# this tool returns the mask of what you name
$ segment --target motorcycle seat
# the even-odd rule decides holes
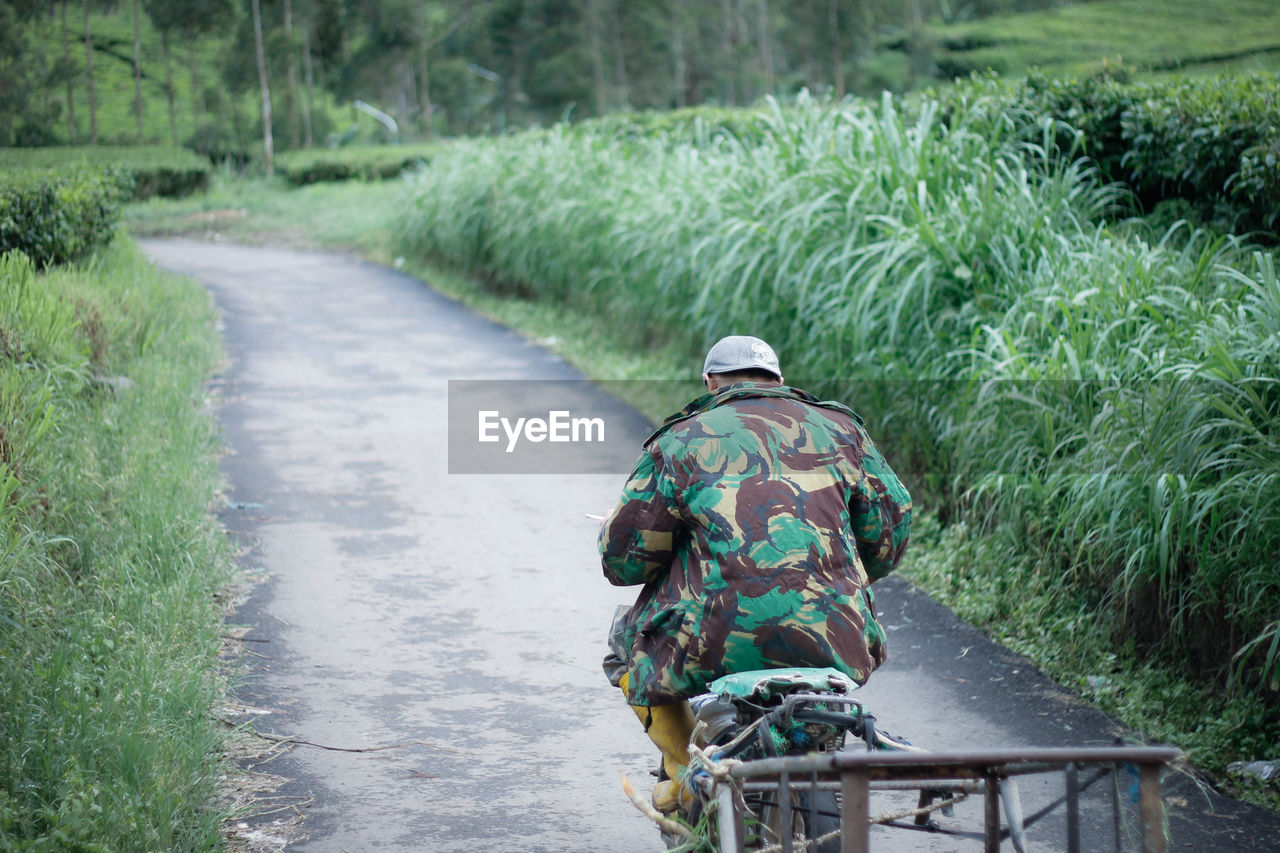
[[[844,695],[852,692],[858,686],[847,676],[832,667],[818,668],[796,668],[760,670],[728,674],[708,684],[708,692],[722,697],[767,703],[781,696],[793,693],[834,693]]]

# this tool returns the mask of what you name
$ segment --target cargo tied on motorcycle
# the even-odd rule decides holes
[[[915,750],[908,742],[876,732],[874,719],[851,694],[858,686],[840,671],[829,668],[794,668],[729,674],[708,685],[708,692],[689,700],[696,721],[689,749],[691,762],[683,784],[693,794],[691,807],[674,816],[661,816],[623,781],[633,802],[657,823],[670,850],[714,849],[724,840],[726,816],[737,828],[732,841],[752,850],[789,849],[793,840],[810,850],[833,853],[839,849],[840,814],[838,793],[829,788],[798,789],[781,794],[744,790],[730,778],[731,769],[749,762],[810,754],[833,755],[844,747],[848,734],[865,740],[867,748]],[[732,791],[735,795],[729,813],[718,804],[718,791]]]
[[[670,851],[754,851],[758,853],[869,851],[871,826],[920,831],[995,853],[1006,839],[1018,853],[1028,850],[1027,829],[1058,812],[1067,853],[1082,851],[1082,795],[1100,781],[1110,781],[1111,824],[1104,840],[1120,852],[1131,842],[1144,853],[1162,853],[1165,848],[1161,771],[1181,758],[1177,749],[1129,746],[995,750],[957,753],[929,752],[879,730],[874,717],[851,694],[856,686],[837,670],[795,669],[733,674],[710,684],[708,693],[690,699],[697,721],[691,743],[689,773],[683,780],[692,804],[675,814],[661,815],[623,779],[630,799],[657,824]],[[1035,774],[1061,774],[1062,794],[1024,816],[1017,779]],[[982,814],[965,823],[953,821],[955,805],[974,795],[983,801]],[[870,812],[871,791],[892,792],[899,806],[873,817]],[[862,742],[862,747],[845,748],[849,733]],[[915,806],[901,807],[901,796],[915,795]],[[1089,849],[1098,849],[1098,838],[1089,838]]]

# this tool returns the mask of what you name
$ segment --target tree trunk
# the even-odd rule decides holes
[[[855,73],[854,84],[855,88],[866,84],[864,66],[874,49],[874,11],[869,0],[858,0],[855,7],[856,11],[851,29],[852,37],[852,52],[855,62]]]
[[[685,33],[683,23],[680,16],[680,7],[678,3],[673,10],[672,21],[672,51],[673,69],[674,107],[679,108],[686,106],[686,96],[688,69],[685,53]]]
[[[622,33],[617,11],[617,0],[604,0],[608,12],[614,58],[614,71],[615,95],[616,103],[625,109],[629,107],[629,87],[622,38]]]
[[[284,16],[284,26],[288,48],[286,55],[287,59],[286,68],[286,78],[295,118],[294,127],[291,133],[290,143],[293,147],[297,147],[298,141],[298,130],[303,122],[302,107],[302,99],[299,94],[299,84],[294,52],[292,10],[291,0],[284,0],[283,8]]]
[[[165,87],[171,142],[173,146],[178,146],[178,136],[176,126],[176,110],[169,41],[170,35],[168,30],[162,30],[161,35],[161,41],[165,80]]]
[[[252,10],[258,71],[262,97],[263,135],[267,174],[270,176],[274,174],[271,102],[265,55],[260,6],[259,0],[252,0]]]
[[[193,122],[193,133],[198,133],[203,109],[203,100],[200,88],[196,48],[197,37],[191,35],[188,45],[188,66],[191,94],[191,103]]]
[[[429,46],[424,38],[423,42],[419,45],[419,56],[418,81],[424,138],[430,140],[433,134],[432,119],[432,113],[433,107],[430,92]]]
[[[83,0],[83,18],[86,52],[86,78],[90,118],[90,144],[97,145],[98,139],[96,116],[96,101],[93,70],[93,52],[92,35],[90,23],[90,0]]]
[[[829,0],[828,11],[828,31],[830,39],[831,57],[833,69],[833,78],[837,100],[843,97],[845,93],[844,60],[840,39],[838,7],[838,0]]]
[[[67,7],[70,0],[63,0],[61,8],[61,18],[64,66],[66,71],[65,81],[69,128],[69,140],[72,145],[77,144],[77,131],[75,119],[74,100],[72,81],[72,77],[70,73],[70,37],[67,25]]]
[[[724,83],[723,98],[726,105],[733,106],[737,103],[735,56],[735,39],[733,0],[721,0],[722,32],[722,47],[723,53],[721,67]]]
[[[132,0],[132,7],[134,38],[134,71],[135,95],[136,140],[138,144],[142,143],[143,132],[142,125],[142,113],[143,107],[141,83],[141,48],[139,0]]]
[[[235,140],[234,152],[229,154],[228,159],[234,156],[237,172],[243,172],[247,163],[247,152],[249,145],[245,128],[241,117],[238,99],[231,98],[226,101],[229,106]]]
[[[769,19],[770,15],[768,5],[768,0],[758,0],[758,45],[764,94],[772,95],[775,91],[774,68],[771,49],[772,41],[772,34]]]
[[[601,116],[606,114],[608,106],[607,84],[604,71],[604,63],[601,30],[600,0],[586,0],[586,13],[588,29],[588,41],[591,58],[594,83],[595,107],[596,115]]]
[[[304,144],[306,148],[313,147],[314,141],[312,115],[312,103],[314,88],[314,74],[310,43],[310,34],[311,22],[309,18],[305,21],[302,31],[302,50],[304,77],[304,95],[303,108],[304,130]]]

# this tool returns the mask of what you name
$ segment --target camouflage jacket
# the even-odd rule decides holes
[[[907,546],[911,498],[865,432],[857,415],[839,403],[821,402],[808,393],[788,387],[738,383],[698,398],[650,436],[613,513],[602,527],[599,542],[605,576],[615,585],[644,585],[619,638],[633,705],[662,705],[702,692],[707,683],[727,673],[794,666],[833,666],[861,684],[885,659],[885,634],[875,617],[869,584],[893,571]]]

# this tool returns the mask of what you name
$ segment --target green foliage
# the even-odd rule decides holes
[[[0,252],[20,250],[41,267],[76,259],[112,238],[122,200],[143,199],[157,195],[180,196],[207,187],[211,169],[209,162],[184,149],[140,146],[115,148],[109,147],[0,149]]]
[[[1217,71],[1280,71],[1280,8],[1270,0],[1092,0],[1086,3],[1054,4],[1054,8],[952,23],[932,23],[926,28],[938,47],[932,56],[944,78],[994,71],[1005,75],[1020,75],[1036,69],[1053,76],[1088,75],[1117,62],[1139,72],[1179,69],[1185,72],[1201,68]]]
[[[436,143],[404,146],[360,146],[331,149],[316,149],[287,152],[278,156],[275,161],[276,170],[292,185],[299,186],[314,183],[355,179],[374,180],[393,178],[408,170],[428,162],[439,147]]]
[[[1164,203],[1174,202],[1196,220],[1230,233],[1261,232],[1263,239],[1275,242],[1280,210],[1280,74],[1176,79],[1159,83],[1131,84],[1106,76],[1055,81],[1036,74],[1015,82],[976,77],[942,93],[944,117],[954,108],[971,120],[974,112],[985,112],[994,131],[1016,116],[1017,134],[1031,142],[1039,142],[1047,131],[1058,148],[1091,157],[1106,178],[1123,183],[1141,205],[1149,211]]]
[[[874,95],[885,89],[898,92],[988,67],[1015,74],[1037,66],[1062,75],[1096,70],[1102,58],[1123,55],[1127,64],[1143,72],[1187,67],[1280,70],[1279,14],[1271,0],[1025,0],[903,4],[879,0],[838,0],[821,4],[689,4],[671,9],[665,0],[571,4],[546,0],[476,5],[455,0],[329,0],[313,3],[262,3],[267,72],[273,101],[273,137],[278,150],[320,144],[332,128],[382,132],[371,119],[350,113],[349,104],[358,97],[395,115],[403,141],[436,133],[478,133],[549,124],[576,117],[704,104],[747,105],[769,95],[788,98],[803,90]],[[250,18],[245,0],[145,0],[141,6],[141,129],[134,105],[132,4],[89,4],[98,142],[181,142],[219,159],[230,157],[241,165],[262,155],[261,111]],[[89,140],[89,97],[83,30],[77,6],[62,27],[62,5],[24,2],[0,9],[0,145],[42,145]],[[287,34],[284,9],[292,9]]]
[[[949,101],[944,123],[938,102],[917,102],[907,111],[887,97],[879,106],[803,104],[767,115],[750,145],[723,134],[695,144],[580,127],[453,145],[410,180],[401,234],[405,250],[478,272],[496,289],[543,298],[598,317],[624,345],[673,349],[694,362],[716,336],[749,331],[773,341],[796,384],[847,400],[866,415],[921,499],[945,518],[1008,531],[1084,634],[1097,633],[1207,684],[1266,692],[1280,665],[1268,635],[1280,603],[1273,556],[1280,550],[1280,388],[1280,286],[1270,256],[1181,227],[1148,237],[1138,228],[1104,225],[1123,199],[1089,164],[1055,145],[1054,127],[991,98]]]
[[[37,169],[0,172],[0,253],[20,250],[41,266],[65,262],[80,257],[97,246],[111,239],[117,219],[121,197],[127,195],[130,184],[126,176],[114,170],[81,167],[68,169]]]
[[[153,146],[61,146],[41,148],[0,148],[0,174],[31,169],[108,168],[126,176],[129,195],[123,200],[144,200],[155,196],[180,197],[207,189],[212,169],[210,162],[188,149],[157,145]]]
[[[628,138],[641,139],[663,138],[674,143],[706,145],[719,136],[727,135],[745,143],[756,142],[766,131],[769,123],[767,113],[756,110],[710,106],[702,106],[666,111],[624,112],[587,120],[572,127],[588,135],[622,139]]]
[[[23,850],[221,850],[217,815],[208,808],[217,794],[219,736],[209,712],[220,691],[214,669],[221,622],[213,597],[229,575],[225,542],[206,509],[217,485],[215,426],[201,409],[203,380],[219,357],[209,296],[192,283],[160,275],[128,241],[119,241],[88,264],[39,275],[20,253],[0,256],[0,507],[0,755],[0,848]]]
[[[928,589],[934,598],[1009,647],[1033,656],[1061,682],[1150,738],[1182,744],[1195,764],[1221,772],[1227,762],[1223,755],[1266,757],[1280,740],[1280,720],[1269,709],[1266,694],[1240,691],[1230,695],[1145,658],[1135,642],[1118,643],[1091,617],[1091,596],[1064,597],[1058,576],[1044,570],[1006,531],[984,536],[962,522],[942,529],[932,515],[924,514],[913,528],[913,555],[904,571],[912,581]]]

